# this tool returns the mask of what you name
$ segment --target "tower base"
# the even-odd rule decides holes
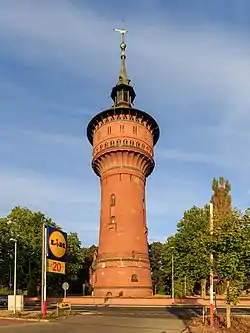
[[[133,287],[121,286],[119,287],[103,287],[94,288],[94,291],[93,296],[100,297],[148,297],[153,296],[153,292],[152,287]]]

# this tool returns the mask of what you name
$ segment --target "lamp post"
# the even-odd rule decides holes
[[[15,315],[16,311],[16,295],[17,279],[17,240],[13,238],[11,238],[10,241],[13,241],[15,243],[14,258],[14,308],[13,312]]]
[[[214,279],[213,266],[214,260],[213,256],[213,252],[211,252],[210,255],[210,327],[213,328],[214,328]],[[209,208],[209,218],[210,232],[211,238],[213,235],[213,203],[210,203]]]
[[[172,304],[176,303],[175,302],[175,293],[174,278],[174,247],[171,247],[172,251],[172,266],[171,264],[172,268],[171,266],[172,272],[172,289],[171,287],[172,291]]]

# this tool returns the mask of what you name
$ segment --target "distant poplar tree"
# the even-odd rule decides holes
[[[231,215],[232,211],[232,206],[231,193],[230,195],[231,190],[231,186],[228,180],[224,179],[224,178],[220,176],[218,180],[214,178],[212,184],[212,188],[213,192],[211,200],[212,204],[213,202],[214,210],[214,215],[216,220],[220,220],[227,217]]]

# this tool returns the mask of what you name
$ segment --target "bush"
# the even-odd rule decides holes
[[[14,291],[6,287],[7,288],[0,288],[0,295],[13,295],[14,293]],[[22,290],[18,289],[17,290],[16,294],[18,295],[22,295],[23,294]]]

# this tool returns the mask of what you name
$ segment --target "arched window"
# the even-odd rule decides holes
[[[133,274],[131,277],[131,282],[138,282],[138,275],[137,274]]]
[[[110,203],[111,206],[115,206],[116,204],[116,198],[114,194],[112,194],[110,198],[111,202]]]

